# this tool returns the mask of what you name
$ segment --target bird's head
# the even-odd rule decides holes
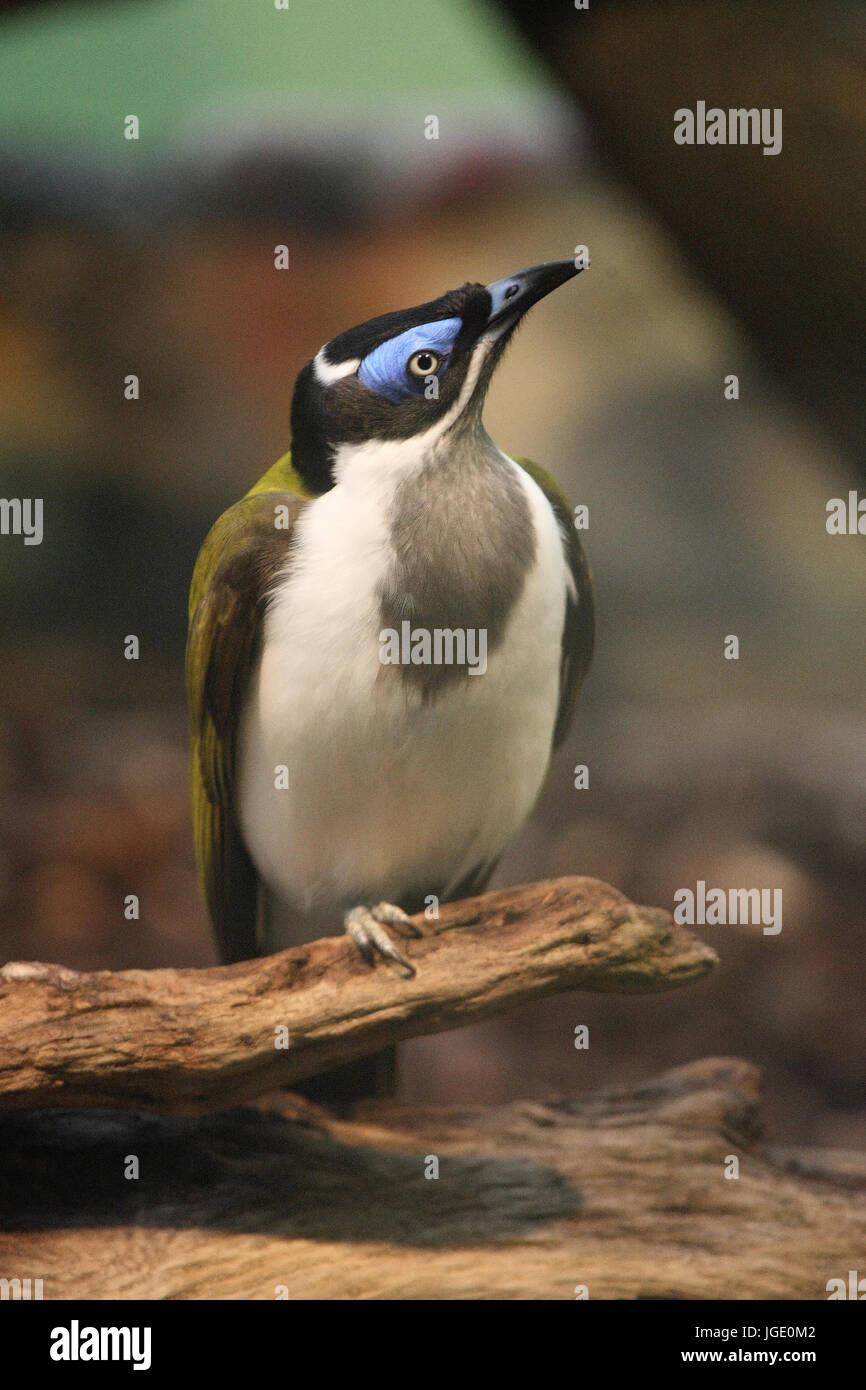
[[[381,458],[389,452],[397,460],[424,456],[450,432],[478,426],[489,381],[509,339],[529,308],[584,267],[570,259],[532,267],[487,285],[469,283],[427,303],[378,317],[340,334],[322,347],[298,376],[292,404],[292,465],[314,492],[326,491],[351,460]]]

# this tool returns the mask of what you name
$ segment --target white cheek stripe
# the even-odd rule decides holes
[[[466,377],[458,399],[441,423],[443,433],[451,426],[463,411],[475,389],[482,366],[492,346],[492,340],[482,337],[476,345],[471,355]]]
[[[329,385],[356,372],[360,364],[360,358],[351,359],[337,364],[332,364],[325,359],[323,346],[313,360],[314,371],[317,379],[322,385]]]

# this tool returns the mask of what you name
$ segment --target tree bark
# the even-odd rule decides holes
[[[866,1239],[866,1166],[861,1156],[766,1149],[760,1141],[757,1069],[736,1059],[707,1059],[676,1069],[630,1090],[552,1101],[520,1101],[494,1108],[409,1106],[369,1101],[351,1122],[339,1121],[307,1102],[283,1094],[269,1109],[245,1109],[197,1119],[89,1113],[1,1115],[0,1273],[42,1279],[44,1299],[360,1299],[573,1299],[584,1291],[590,1299],[827,1299],[827,1281],[858,1267]]]
[[[219,1110],[308,1077],[406,1038],[467,1025],[534,998],[569,989],[633,992],[663,990],[697,979],[715,964],[716,954],[659,909],[636,907],[614,889],[593,879],[573,877],[526,885],[442,906],[437,922],[416,917],[424,938],[404,944],[418,974],[407,981],[383,961],[369,968],[346,938],[330,938],[238,965],[201,969],[78,973],[56,965],[14,962],[0,970],[0,1111],[45,1107],[115,1107],[191,1116]]]

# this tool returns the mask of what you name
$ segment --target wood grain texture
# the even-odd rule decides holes
[[[442,906],[438,922],[415,918],[425,936],[404,946],[418,973],[406,981],[381,962],[371,969],[345,938],[329,938],[249,962],[207,969],[78,973],[56,965],[16,961],[0,969],[0,1111],[48,1107],[111,1107],[191,1116],[221,1110],[410,1037],[460,1027],[538,997],[569,989],[634,992],[665,990],[699,978],[716,964],[716,954],[660,909],[637,907],[610,886],[588,878],[570,877],[513,888]],[[289,1048],[276,1047],[277,1029],[289,1029]]]
[[[574,1299],[576,1285],[586,1285],[590,1299],[827,1299],[826,1282],[858,1266],[866,1238],[866,1164],[854,1155],[814,1154],[811,1162],[765,1147],[760,1138],[758,1072],[751,1064],[733,1059],[705,1059],[666,1073],[633,1089],[550,1101],[520,1101],[496,1107],[409,1107],[391,1102],[368,1102],[351,1121],[338,1121],[310,1103],[285,1094],[251,1108],[196,1119],[83,1112],[0,1116],[4,1177],[0,1192],[0,1272],[43,1279],[45,1299],[160,1298],[274,1299],[283,1287],[292,1299]],[[137,1180],[123,1177],[130,1154],[140,1161]],[[430,1155],[439,1157],[439,1179],[424,1178]],[[739,1159],[739,1178],[724,1177],[731,1154]]]

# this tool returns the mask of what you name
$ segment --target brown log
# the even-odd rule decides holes
[[[424,938],[404,945],[418,973],[408,981],[383,962],[368,967],[345,938],[329,938],[239,965],[201,969],[78,973],[60,966],[13,961],[0,970],[0,1111],[45,1107],[115,1107],[191,1116],[219,1110],[303,1079],[406,1038],[460,1027],[536,998],[567,989],[634,992],[664,990],[701,977],[716,963],[715,953],[659,909],[636,907],[612,887],[588,878],[570,877],[505,890],[443,906],[438,921],[415,918]],[[289,1029],[289,1047],[277,1046],[279,1029]]]
[[[676,1069],[630,1090],[557,1101],[520,1101],[490,1109],[368,1103],[352,1122],[339,1121],[308,1103],[282,1096],[278,1109],[247,1109],[201,1118],[44,1113],[1,1116],[0,1274],[42,1279],[44,1299],[275,1299],[283,1288],[292,1299],[574,1299],[576,1286],[585,1286],[590,1299],[827,1299],[827,1282],[858,1266],[866,1240],[866,1174],[851,1156],[829,1153],[807,1160],[763,1148],[758,1117],[758,1072],[747,1061],[711,1058]],[[439,1178],[425,1178],[429,1155],[439,1158]],[[136,1181],[123,1176],[131,1155],[140,1163]]]

